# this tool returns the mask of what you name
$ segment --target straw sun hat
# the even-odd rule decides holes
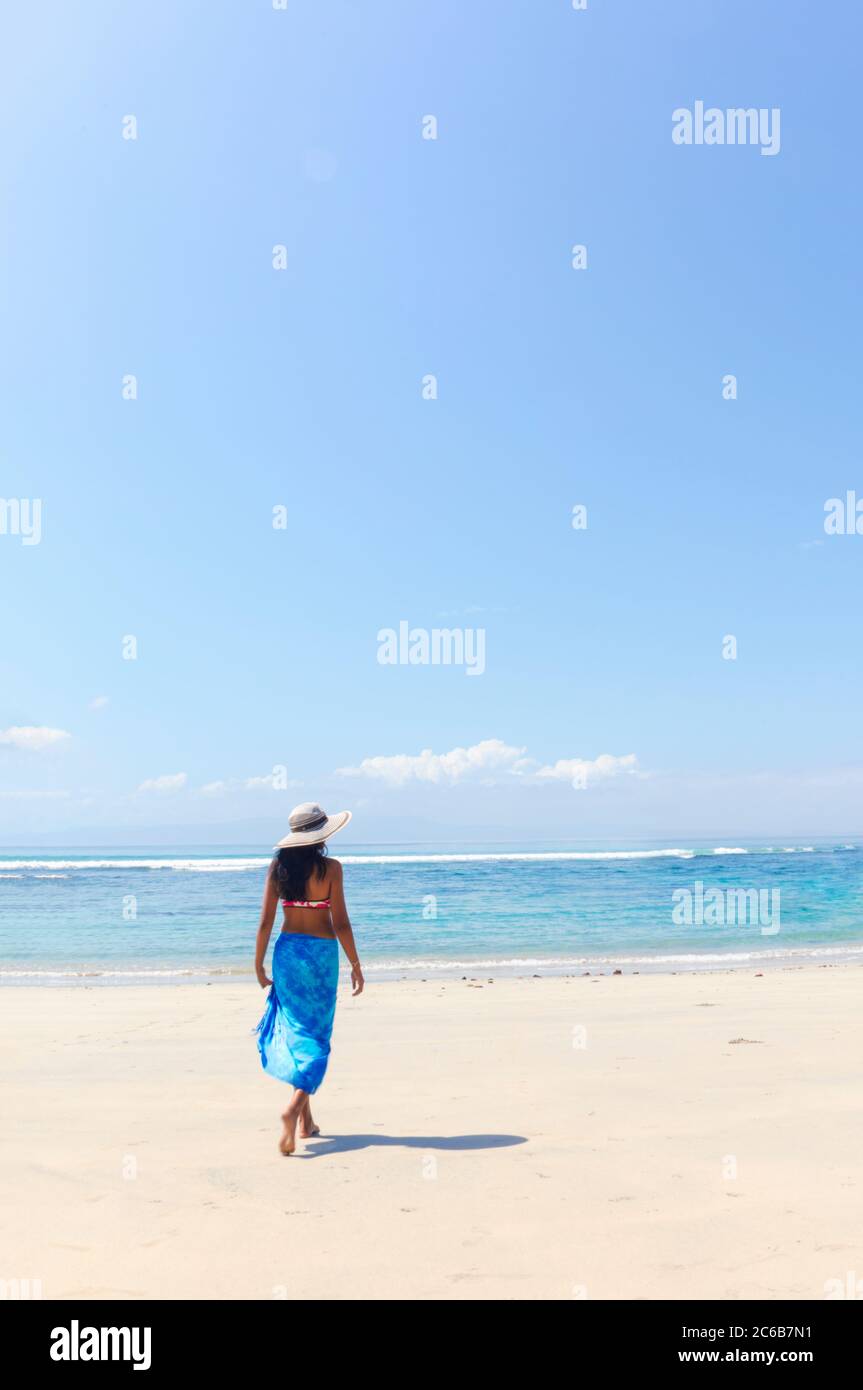
[[[293,809],[289,817],[290,832],[276,844],[275,849],[291,848],[323,842],[341,829],[350,821],[352,813],[344,810],[329,817],[317,803],[301,803]]]

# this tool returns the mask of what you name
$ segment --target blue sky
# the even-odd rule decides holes
[[[4,180],[12,195],[2,229],[1,497],[42,499],[41,543],[0,534],[0,837],[12,844],[43,837],[244,840],[279,832],[295,800],[355,807],[354,839],[839,835],[860,831],[861,536],[825,536],[824,501],[863,485],[859,415],[861,211],[857,64],[863,21],[852,3],[590,3],[579,13],[565,0],[287,1],[120,3],[18,5],[0,61]],[[781,150],[674,145],[671,112],[695,104],[781,109]],[[486,670],[379,664],[377,632],[399,624],[485,630]],[[287,788],[260,784],[277,766],[287,768]],[[585,787],[572,787],[573,759],[589,764]],[[570,266],[575,243],[588,246],[587,270]],[[570,525],[575,503],[588,506],[587,530]],[[722,399],[725,374],[738,376],[738,399]],[[724,635],[737,636],[737,660],[722,660]],[[122,399],[122,378],[136,375],[138,399]],[[423,400],[422,378],[437,376],[438,399]],[[422,139],[422,118],[437,117],[438,139]],[[121,138],[125,116],[137,117],[138,140]],[[272,268],[273,246],[287,247],[287,270]],[[121,642],[136,636],[138,659],[123,660]]]

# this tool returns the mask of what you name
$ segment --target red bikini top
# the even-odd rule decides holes
[[[330,908],[330,899],[316,901],[282,900],[282,906],[287,907],[312,908]]]

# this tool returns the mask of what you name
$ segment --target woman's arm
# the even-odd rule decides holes
[[[271,870],[268,870],[256,940],[255,963],[255,972],[262,989],[272,984],[272,980],[265,974],[264,963],[278,905],[278,888],[274,880]]]
[[[331,913],[334,929],[351,966],[351,980],[353,997],[363,992],[364,981],[344,896],[342,867],[339,861],[332,859],[329,863],[330,873],[330,889]]]

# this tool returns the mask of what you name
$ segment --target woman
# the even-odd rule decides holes
[[[309,1096],[317,1091],[325,1075],[329,1055],[338,980],[338,942],[344,949],[350,964],[353,997],[362,993],[364,982],[344,898],[341,863],[327,858],[325,841],[350,821],[350,811],[327,816],[316,803],[304,803],[290,812],[290,833],[276,845],[276,856],[268,871],[256,943],[255,970],[261,987],[271,986],[266,1010],[257,1027],[258,1045],[264,1070],[295,1087],[292,1099],[282,1117],[284,1129],[278,1146],[285,1157],[295,1152],[297,1124],[304,1139],[320,1132],[312,1119]],[[279,901],[285,910],[282,928],[272,957],[272,981],[265,972],[264,961]]]

